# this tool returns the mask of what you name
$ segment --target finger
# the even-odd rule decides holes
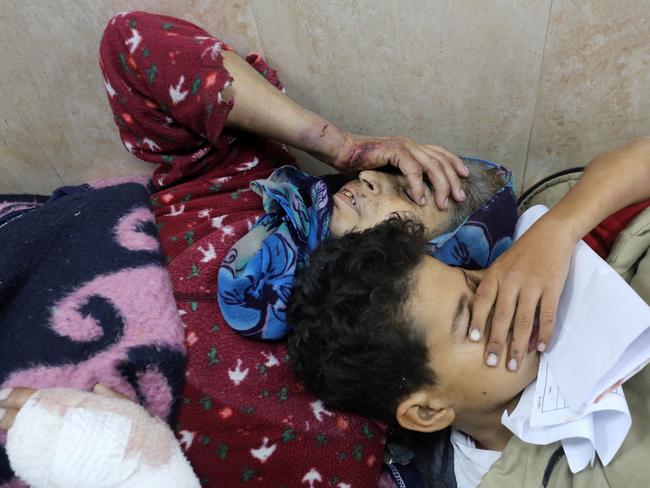
[[[474,285],[479,286],[483,279],[486,273],[486,269],[472,270],[463,268],[463,269],[466,274],[468,278]]]
[[[544,352],[550,343],[554,330],[558,306],[560,295],[560,291],[550,290],[546,290],[541,298],[540,305],[539,328],[539,336],[537,348],[539,352]]]
[[[412,149],[411,152],[412,157],[422,170],[426,176],[423,176],[423,181],[426,186],[426,180],[429,180],[432,196],[435,202],[436,193],[445,190],[440,188],[440,184],[437,185],[434,183],[435,179],[442,178],[447,180],[447,176],[444,170],[444,165],[436,155],[436,154],[424,148],[424,146],[419,146]],[[435,166],[438,166],[440,170],[439,176],[435,176],[431,173],[431,169]]]
[[[424,167],[434,192],[434,200],[437,206],[442,210],[448,209],[448,199],[450,192],[450,186],[445,173],[440,162],[435,159],[430,159]],[[419,163],[415,163],[420,167],[422,167]]]
[[[0,398],[6,398],[1,401],[3,407],[19,410],[37,390],[29,388],[15,387],[17,388],[7,388],[0,390]]]
[[[447,153],[437,152],[430,149],[426,149],[429,156],[430,160],[436,160],[440,163],[451,189],[451,193],[456,201],[463,201],[466,197],[465,191],[463,189],[463,185],[453,165],[451,155]]]
[[[503,355],[508,333],[510,329],[517,300],[517,292],[512,291],[513,286],[507,288],[503,287],[499,287],[498,293],[490,328],[490,332],[485,352],[485,361],[488,366],[497,366],[500,362]]]
[[[531,292],[523,293],[518,298],[512,337],[508,354],[507,369],[513,372],[517,371],[522,362],[524,355],[527,354],[536,310],[539,299],[539,294],[529,293]]]
[[[415,201],[422,205],[426,205],[425,189],[423,179],[423,174],[421,165],[414,159],[410,156],[409,156],[399,160],[398,167],[402,173],[406,176],[409,184],[411,195]]]
[[[445,154],[449,160],[456,174],[462,177],[466,177],[469,176],[470,172],[469,168],[465,164],[463,160],[458,156],[450,152],[442,146],[433,145],[429,145],[425,146],[435,151]]]
[[[0,417],[1,415],[0,424],[0,430],[8,431],[13,425],[18,411],[17,409],[7,408],[0,408]]]
[[[469,338],[474,341],[479,341],[484,336],[488,317],[491,311],[497,295],[498,287],[498,283],[487,276],[477,288],[472,307],[472,315]]]
[[[97,394],[109,397],[113,397],[128,400],[128,397],[99,383],[93,387],[93,392]]]

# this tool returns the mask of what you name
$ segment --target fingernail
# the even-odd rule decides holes
[[[421,205],[425,205],[426,203],[426,198],[427,197],[423,196],[420,201]]]
[[[542,342],[540,342],[539,344],[538,342],[537,348],[538,352],[544,352],[546,349],[546,344]]]
[[[498,358],[496,354],[494,353],[489,353],[486,359],[486,364],[489,366],[494,367],[496,366],[498,362]]]
[[[469,167],[468,166],[464,166],[464,170],[466,175],[469,175],[470,171]]]
[[[460,197],[463,201],[464,200],[466,199],[466,195],[463,189],[459,189],[458,193],[459,199]]]
[[[444,200],[443,204],[443,208],[445,208],[446,209],[448,205],[449,198],[448,197]]]
[[[507,366],[508,369],[513,372],[517,370],[518,366],[518,363],[516,359],[515,358],[511,358],[508,363]]]
[[[7,399],[11,394],[13,390],[13,388],[4,388],[0,389],[0,401],[3,401]]]
[[[0,408],[0,422],[3,419],[6,413],[6,409],[4,408]]]
[[[475,341],[479,341],[481,337],[481,334],[479,330],[477,329],[472,329],[470,332],[469,336],[470,340]]]

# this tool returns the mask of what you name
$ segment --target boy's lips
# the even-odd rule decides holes
[[[533,324],[533,328],[532,329],[528,347],[528,353],[529,353],[537,348],[539,335],[539,327],[538,320],[536,319]]]

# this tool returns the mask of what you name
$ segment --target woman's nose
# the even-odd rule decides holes
[[[379,172],[371,170],[364,170],[359,173],[359,179],[364,187],[369,191],[374,194],[379,194],[382,190],[382,176]]]

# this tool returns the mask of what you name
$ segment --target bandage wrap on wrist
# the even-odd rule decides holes
[[[171,431],[165,423],[151,416],[140,406],[130,401],[67,389],[54,389],[37,391],[20,410],[13,426],[8,432],[6,448],[12,468],[16,474],[33,488],[130,487],[140,488],[144,486],[194,488],[200,485]]]

